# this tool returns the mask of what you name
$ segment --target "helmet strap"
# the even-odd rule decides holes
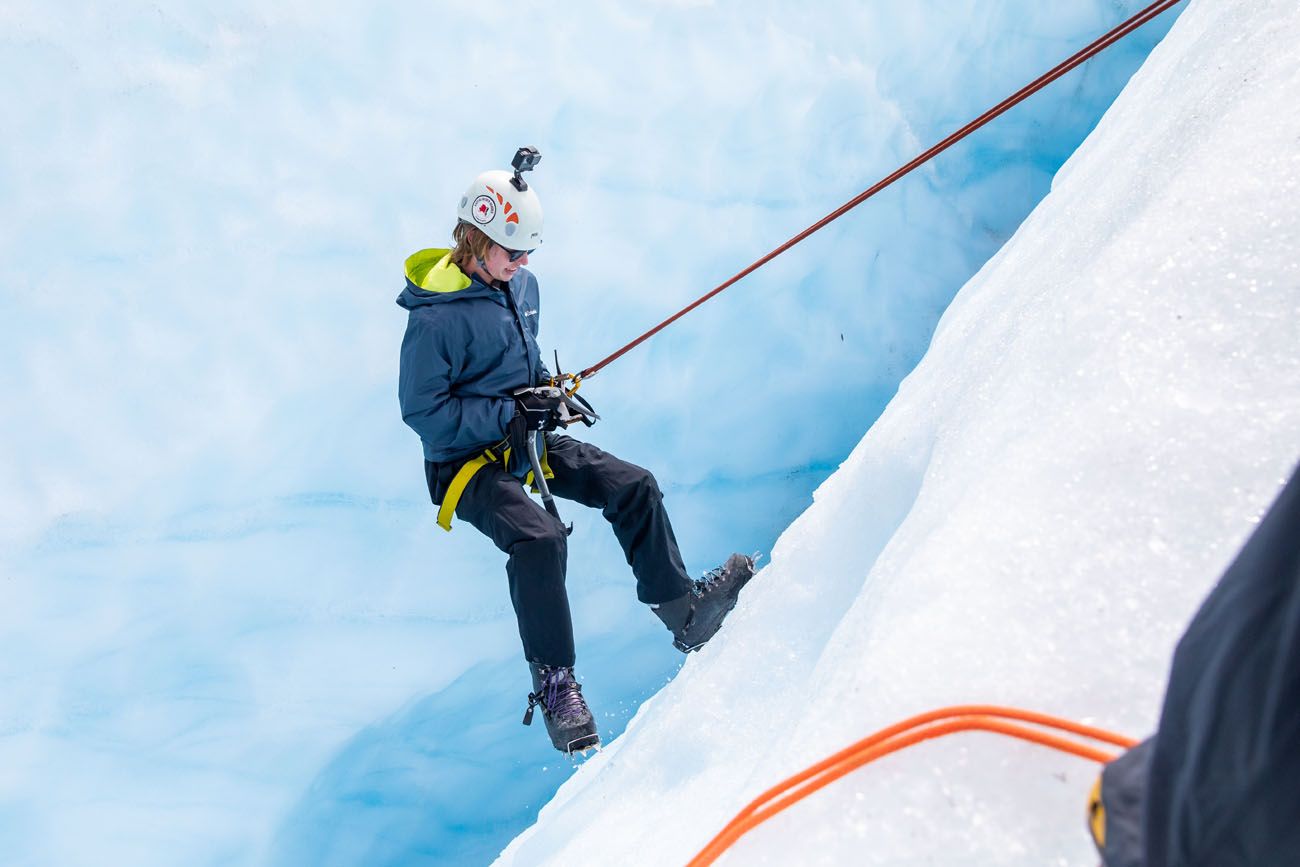
[[[480,257],[476,257],[475,261],[478,268],[487,278],[487,282],[490,285],[498,280],[491,274],[484,259]]]

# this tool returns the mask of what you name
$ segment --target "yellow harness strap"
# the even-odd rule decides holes
[[[511,450],[507,448],[499,456],[493,448],[488,448],[482,453],[463,464],[454,477],[445,494],[437,515],[437,524],[449,533],[452,528],[452,520],[457,505],[465,489],[476,473],[488,464],[500,462],[504,466],[508,465]],[[549,465],[547,458],[547,452],[544,445],[540,459],[544,477],[548,479],[554,478],[554,474]],[[539,492],[534,482],[533,474],[530,470],[522,484],[529,485],[534,492]]]
[[[470,481],[476,473],[486,465],[497,461],[497,456],[490,447],[479,455],[463,464],[454,477],[445,494],[437,514],[437,524],[449,533],[452,528],[452,518],[459,500]]]
[[[544,445],[540,458],[544,479],[554,479],[554,474],[548,463],[547,451]],[[534,479],[534,473],[530,470],[526,475],[522,483],[530,488],[533,493],[541,493]],[[511,449],[507,448],[502,458],[503,464],[508,465]]]

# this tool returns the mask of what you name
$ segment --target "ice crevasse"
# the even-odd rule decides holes
[[[749,800],[777,781],[878,728],[920,711],[960,703],[999,703],[1044,711],[1142,736],[1155,725],[1172,647],[1186,622],[1300,457],[1300,58],[1300,9],[1286,0],[1194,0],[1090,136],[1058,174],[1051,192],[998,254],[964,287],[944,316],[929,351],[879,420],[781,538],[722,633],[641,710],[622,737],[581,769],[496,863],[683,864]],[[923,745],[843,779],[742,839],[722,863],[763,864],[1095,864],[1081,816],[1095,764],[973,733]]]

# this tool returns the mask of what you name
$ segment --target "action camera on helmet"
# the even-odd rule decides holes
[[[527,190],[528,186],[521,173],[533,170],[542,157],[536,147],[521,147],[517,151],[512,162],[515,173],[511,182],[514,187],[521,191]]]

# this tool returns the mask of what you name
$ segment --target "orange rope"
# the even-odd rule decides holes
[[[1108,731],[1033,711],[984,705],[950,707],[921,714],[876,732],[767,790],[738,813],[687,866],[704,867],[711,864],[744,834],[778,813],[861,766],[917,743],[961,731],[982,730],[1019,738],[1101,763],[1113,760],[1113,755],[1095,747],[1053,734],[1004,721],[1009,719],[1066,732],[1129,749],[1137,741]]]

